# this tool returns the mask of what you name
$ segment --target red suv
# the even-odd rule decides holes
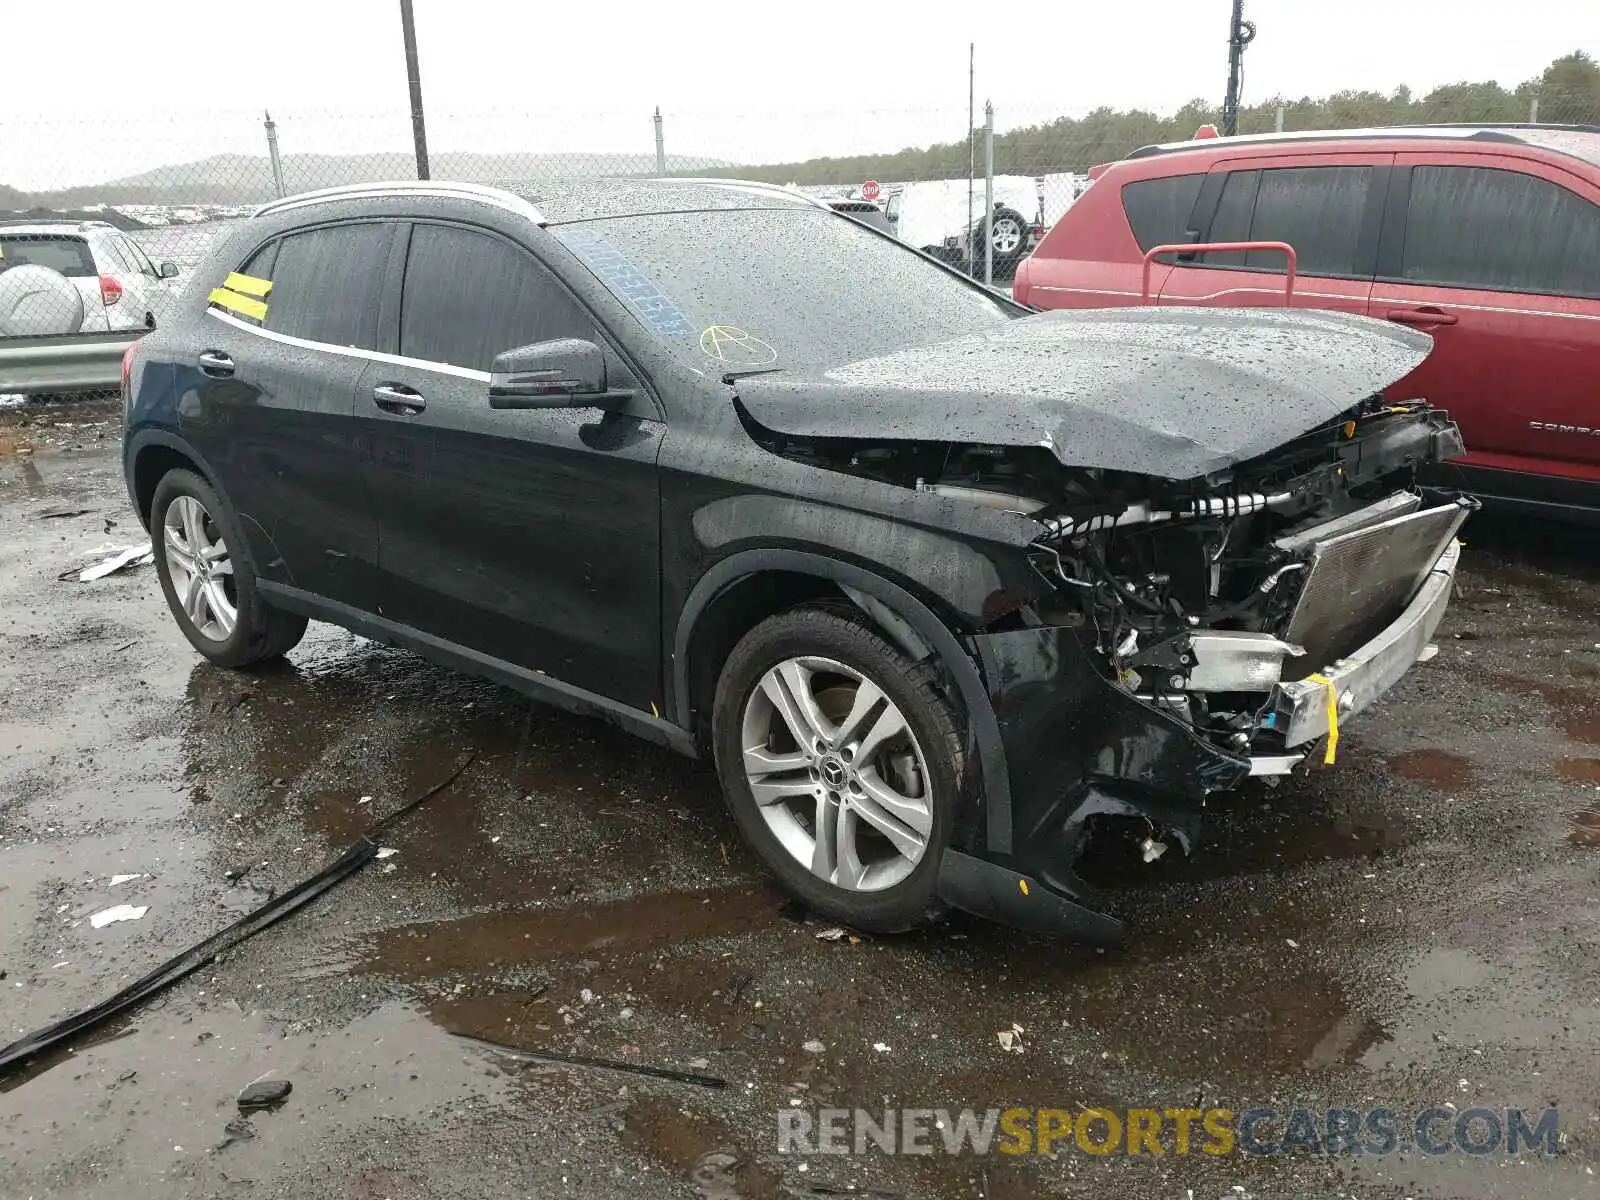
[[[1481,497],[1546,513],[1600,520],[1600,127],[1440,126],[1244,137],[1148,147],[1095,172],[1097,180],[1057,223],[1015,277],[1014,297],[1037,308],[1109,307],[1145,303],[1254,306],[1293,305],[1368,314],[1430,333],[1436,348],[1423,364],[1389,391],[1396,398],[1425,397],[1458,420],[1469,452],[1433,478],[1441,485],[1468,487]],[[1159,245],[1249,242],[1250,248],[1151,254]]]

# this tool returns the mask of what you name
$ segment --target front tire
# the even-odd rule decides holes
[[[281,657],[301,641],[308,624],[306,618],[270,607],[261,596],[239,532],[216,491],[195,472],[179,469],[168,472],[157,485],[152,499],[150,526],[157,570],[164,596],[181,630],[199,653],[217,665],[239,668]]]
[[[802,608],[767,619],[745,636],[726,659],[718,684],[713,716],[713,738],[717,766],[730,809],[748,841],[789,892],[818,912],[855,928],[883,932],[904,931],[938,914],[935,890],[940,859],[949,841],[965,778],[960,724],[930,665],[911,661],[853,609],[820,606]]]

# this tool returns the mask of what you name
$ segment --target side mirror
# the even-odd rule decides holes
[[[170,261],[162,261],[158,267],[160,279],[170,279],[175,278],[179,275],[179,270],[176,264]]]
[[[491,407],[498,409],[596,407],[618,395],[607,391],[604,351],[594,343],[583,339],[563,338],[523,346],[498,354],[492,362],[489,394]]]

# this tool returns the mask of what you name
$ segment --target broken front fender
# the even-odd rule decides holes
[[[1209,792],[1237,787],[1250,773],[1250,760],[1219,751],[1179,718],[1129,694],[1097,673],[1075,631],[1060,627],[1038,627],[971,637],[1000,732],[1010,790],[1011,854],[951,852],[942,865],[939,893],[948,903],[1023,927],[1104,941],[1119,940],[1122,926],[1073,870],[1091,815],[1140,816],[1169,829],[1188,845],[1198,836],[1200,811]]]

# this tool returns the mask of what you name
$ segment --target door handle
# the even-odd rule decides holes
[[[208,350],[200,353],[197,360],[200,368],[204,374],[214,377],[228,377],[234,374],[235,364],[230,356],[222,352]]]
[[[410,416],[418,414],[425,409],[426,403],[423,397],[413,389],[400,384],[386,383],[375,386],[372,393],[374,402],[380,409],[401,415]]]
[[[1458,319],[1454,314],[1448,313],[1437,307],[1424,306],[1413,309],[1391,309],[1384,314],[1389,321],[1403,324],[1421,326],[1436,325],[1442,326],[1458,324]]]

